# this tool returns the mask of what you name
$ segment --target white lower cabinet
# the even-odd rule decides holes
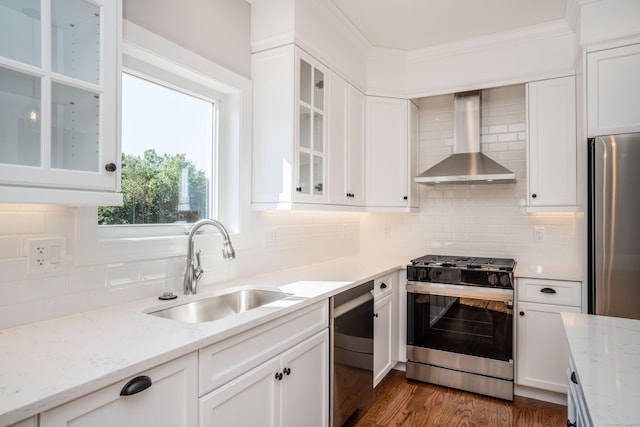
[[[383,378],[390,372],[398,361],[398,337],[397,292],[397,275],[393,274],[375,279],[374,284],[374,336],[373,381],[374,387],[378,385]]]
[[[114,426],[125,427],[151,426],[158,427],[195,427],[197,423],[197,395],[198,373],[197,353],[195,352],[145,371],[141,375],[112,385],[40,414],[40,427],[60,427],[64,426],[83,427],[110,427]],[[129,383],[134,383],[133,390],[140,389],[135,393],[125,396],[121,394]],[[144,390],[144,384],[150,380],[151,386]]]
[[[567,380],[566,373],[569,350],[560,315],[561,312],[581,312],[580,301],[580,294],[581,282],[561,281],[519,278],[517,288],[517,323],[516,336],[517,340],[516,361],[516,384],[554,392],[567,393]]]
[[[328,328],[319,333],[204,396],[200,400],[200,426],[248,426],[328,426],[328,359],[329,349]]]
[[[392,368],[391,340],[393,325],[393,311],[392,307],[394,298],[390,295],[375,302],[374,307],[374,388]]]

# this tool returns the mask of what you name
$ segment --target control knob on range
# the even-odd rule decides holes
[[[510,285],[510,280],[508,275],[506,274],[504,274],[500,276],[500,284],[505,287],[509,287]]]
[[[493,286],[495,286],[498,282],[498,277],[495,273],[492,273],[488,274],[488,282]]]

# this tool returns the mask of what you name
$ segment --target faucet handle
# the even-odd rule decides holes
[[[194,277],[196,281],[197,282],[200,278],[204,272],[204,271],[201,267],[201,262],[200,257],[201,251],[199,248],[196,253],[196,262],[197,260],[196,266],[194,269]]]

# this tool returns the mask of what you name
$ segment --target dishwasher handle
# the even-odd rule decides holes
[[[368,291],[334,308],[333,315],[334,318],[338,317],[345,313],[350,311],[357,307],[370,301],[374,299],[372,291]]]

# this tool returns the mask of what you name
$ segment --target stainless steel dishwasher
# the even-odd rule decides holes
[[[373,296],[374,282],[370,281],[338,294],[331,298],[331,355],[332,423],[333,427],[342,426],[373,393],[373,327],[374,303]]]

